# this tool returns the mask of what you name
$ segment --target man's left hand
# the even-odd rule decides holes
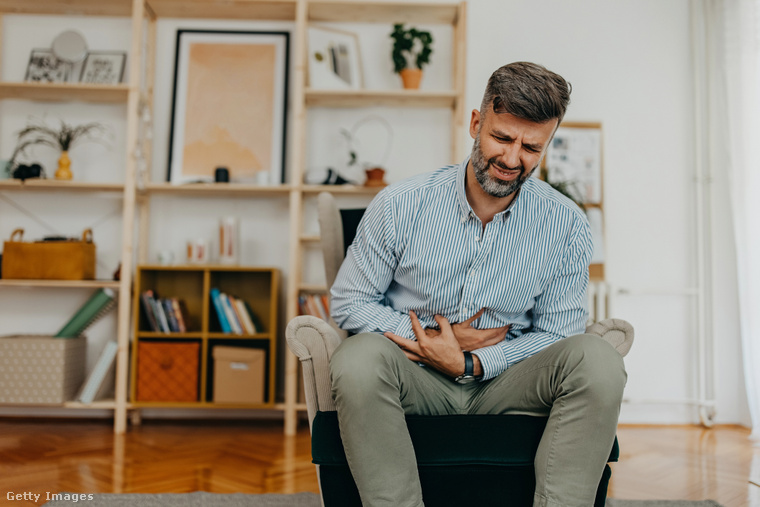
[[[464,355],[460,346],[447,319],[439,315],[434,317],[440,328],[440,334],[428,334],[422,327],[414,311],[409,312],[413,331],[418,341],[411,340],[386,331],[384,335],[398,345],[409,359],[418,362],[428,365],[445,374],[454,377],[463,374],[465,368]]]

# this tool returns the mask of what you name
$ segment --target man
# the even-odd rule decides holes
[[[413,449],[403,415],[482,414],[517,413],[550,416],[535,459],[536,483],[534,506],[591,506],[615,433],[626,376],[620,354],[599,336],[583,334],[588,314],[585,307],[592,239],[586,217],[572,202],[530,175],[536,170],[568,106],[571,86],[560,76],[536,64],[521,62],[503,66],[490,77],[480,109],[472,111],[470,129],[474,142],[471,156],[463,163],[405,180],[382,191],[368,207],[332,289],[333,317],[342,328],[357,334],[345,340],[331,358],[332,387],[348,462],[365,506],[421,506],[422,498]],[[509,506],[509,498],[494,501]]]

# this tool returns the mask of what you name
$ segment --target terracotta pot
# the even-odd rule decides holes
[[[64,180],[71,180],[73,176],[71,170],[70,171],[71,162],[69,157],[67,151],[63,151],[58,161],[58,168],[54,175],[55,179]]]
[[[419,89],[423,73],[421,69],[413,68],[407,68],[400,71],[400,75],[402,79],[404,89]]]
[[[380,167],[373,167],[375,168],[366,169],[365,172],[367,178],[364,184],[367,187],[383,187],[388,185],[384,182],[384,178],[385,170]]]

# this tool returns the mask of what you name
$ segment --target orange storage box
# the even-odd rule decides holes
[[[2,278],[7,279],[83,280],[91,280],[95,278],[96,247],[92,240],[92,229],[85,229],[81,240],[47,241],[22,242],[24,229],[15,229],[11,235],[10,240],[4,242],[2,261]]]
[[[152,342],[140,341],[138,345],[137,372],[136,401],[187,402],[198,402],[199,359],[200,343],[180,343]]]

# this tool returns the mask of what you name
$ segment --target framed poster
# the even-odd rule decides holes
[[[167,180],[176,184],[213,181],[215,169],[222,166],[228,169],[231,183],[283,183],[285,154],[286,110],[288,71],[289,33],[280,32],[178,30],[176,44],[175,72]]]
[[[118,84],[122,82],[126,61],[126,52],[122,51],[90,51],[87,56],[81,71],[80,82],[96,84]]]
[[[318,90],[358,90],[363,88],[363,80],[358,38],[355,33],[318,26],[309,26],[308,31],[308,61],[309,87]]]
[[[67,82],[71,71],[71,65],[56,58],[51,49],[32,49],[25,76],[25,82],[59,83]]]
[[[549,181],[567,183],[574,190],[576,200],[588,204],[600,204],[602,200],[602,154],[601,125],[594,123],[585,124],[575,123],[563,123],[558,128],[547,150],[546,159],[547,176]]]

